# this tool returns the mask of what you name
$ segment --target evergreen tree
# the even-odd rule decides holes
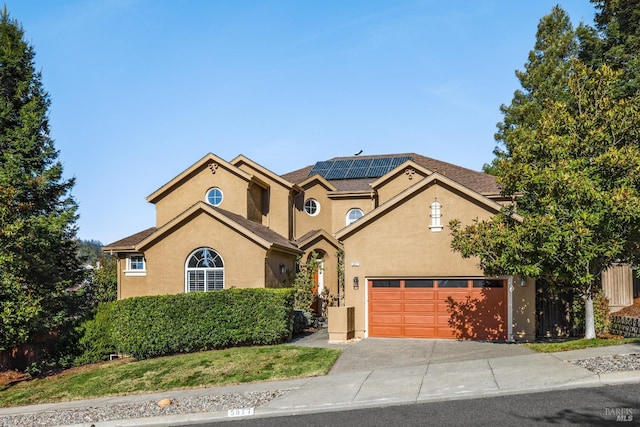
[[[516,90],[510,105],[502,105],[500,109],[504,117],[503,122],[497,124],[498,129],[495,138],[499,145],[493,153],[497,156],[492,163],[483,166],[483,172],[495,175],[500,175],[500,160],[509,156],[513,144],[517,144],[521,134],[528,132],[535,128],[544,108],[544,102],[548,99],[563,100],[567,95],[567,83],[570,70],[569,60],[577,54],[578,45],[575,32],[565,11],[556,5],[549,14],[542,18],[537,28],[536,41],[533,50],[529,52],[528,59],[524,71],[517,70],[516,75],[521,85],[521,89]]]
[[[637,144],[640,139],[640,98],[637,92],[621,98],[620,89],[626,70],[614,71],[602,61],[585,64],[577,58],[584,58],[589,42],[578,45],[577,40],[587,41],[584,25],[576,33],[571,28],[568,17],[558,6],[541,19],[534,50],[530,53],[525,72],[517,73],[523,89],[516,92],[511,105],[503,108],[504,122],[499,124],[496,139],[504,143],[491,167],[495,170],[503,193],[516,198],[517,208],[509,207],[490,220],[464,226],[452,221],[453,247],[467,257],[476,256],[487,275],[510,274],[540,278],[557,287],[568,287],[579,292],[585,300],[586,338],[595,337],[593,313],[593,296],[600,283],[602,272],[617,261],[636,263],[640,254],[640,151]],[[601,54],[593,49],[591,60]],[[591,42],[598,41],[593,31]],[[611,1],[610,5],[628,3]]]
[[[640,0],[591,0],[597,11],[594,18],[595,28],[582,24],[577,31],[579,35],[581,46],[580,57],[582,61],[595,68],[605,64],[615,70],[622,72],[618,90],[615,96],[622,97],[633,96],[640,92]]]
[[[70,195],[75,180],[63,178],[63,169],[49,132],[48,109],[50,105],[49,95],[43,87],[40,73],[35,68],[33,47],[25,41],[23,29],[17,21],[10,18],[5,6],[0,19],[0,350],[9,349],[18,344],[26,342],[38,333],[57,329],[68,319],[74,306],[69,289],[79,281],[79,273],[76,252],[76,203]]]
[[[640,95],[627,99],[614,99],[620,75],[606,66],[593,70],[574,59],[572,72],[567,86],[570,96],[566,101],[548,100],[537,127],[529,132],[523,132],[520,139],[512,145],[510,155],[502,161],[500,178],[508,194],[518,194],[516,215],[511,207],[487,221],[478,221],[464,227],[458,222],[452,222],[453,247],[466,257],[477,256],[484,271],[487,275],[510,274],[540,278],[558,287],[568,287],[580,293],[585,301],[585,338],[594,338],[593,295],[600,286],[602,272],[618,261],[636,263],[640,258],[640,149]]]

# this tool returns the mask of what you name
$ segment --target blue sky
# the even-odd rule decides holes
[[[36,65],[42,72],[44,85],[51,97],[51,132],[68,176],[78,180],[72,194],[79,204],[79,237],[109,243],[155,225],[155,209],[144,198],[210,151],[229,161],[241,153],[280,175],[331,157],[350,155],[362,149],[367,154],[414,152],[477,170],[493,159],[495,125],[501,120],[500,104],[509,104],[519,84],[513,72],[522,68],[534,44],[538,21],[559,2],[576,27],[580,21],[592,24],[595,9],[588,0],[555,1],[539,0],[339,0],[223,1],[107,0],[5,0],[10,15],[21,22],[36,53]]]

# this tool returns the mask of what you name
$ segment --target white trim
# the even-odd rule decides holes
[[[442,227],[441,222],[442,212],[441,214],[442,205],[438,201],[436,197],[430,206],[431,210],[430,218],[431,216],[431,224],[429,227],[432,232],[439,232],[443,230],[443,225]]]
[[[306,214],[313,217],[318,215],[320,213],[321,207],[321,206],[318,200],[314,198],[309,198],[304,200],[303,208]],[[315,204],[316,209],[314,213],[309,213],[307,210],[307,203],[311,201],[313,201]]]
[[[206,270],[218,271],[222,271],[222,289],[225,289],[226,276],[225,271],[225,264],[224,260],[219,252],[209,247],[200,247],[190,253],[187,257],[184,264],[184,289],[185,293],[192,293],[189,289],[189,285],[188,276],[189,271],[196,271],[200,270],[205,271],[205,275],[204,292],[208,292],[206,288]],[[189,261],[194,254],[203,249],[209,250],[216,253],[222,262],[223,267],[209,268],[211,269],[201,268],[193,268],[191,269],[188,267]],[[198,292],[197,290],[192,292]]]
[[[143,254],[131,254],[126,257],[126,262],[125,269],[123,272],[125,276],[146,276],[147,272],[146,265],[146,260]],[[131,257],[142,257],[142,269],[131,269]]]
[[[365,338],[369,337],[369,319],[368,315],[369,311],[369,303],[368,305],[369,297],[369,289],[368,278],[363,276],[363,280],[365,288],[365,298],[364,313],[365,311],[364,328],[363,335]]]
[[[348,226],[354,222],[355,222],[360,219],[364,216],[364,212],[362,209],[355,207],[357,208],[352,208],[348,210],[345,220],[346,226]],[[349,219],[351,213],[355,211],[359,211],[361,215],[357,219],[351,220]]]
[[[220,206],[224,200],[224,194],[222,190],[218,187],[210,187],[205,193],[205,202],[212,206]],[[213,191],[214,190],[218,190],[220,194],[220,202],[216,204],[210,202],[209,197],[209,193]]]
[[[134,276],[132,277],[139,276],[146,276],[147,274],[147,272],[142,270],[124,270],[124,275],[127,276]]]

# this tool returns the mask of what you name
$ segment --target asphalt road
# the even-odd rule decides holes
[[[315,414],[264,418],[254,418],[203,424],[199,426],[261,427],[302,426],[455,426],[519,426],[564,425],[587,426],[640,425],[640,384],[626,384],[624,385],[607,386],[495,397],[397,406]]]

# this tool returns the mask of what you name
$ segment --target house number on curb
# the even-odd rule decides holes
[[[252,407],[250,408],[246,408],[232,409],[228,410],[228,415],[229,417],[248,416],[254,415],[254,408]]]

